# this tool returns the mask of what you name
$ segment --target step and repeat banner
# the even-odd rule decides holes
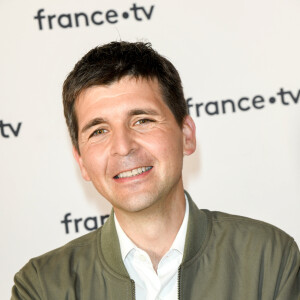
[[[300,244],[299,210],[300,206],[300,45],[300,2],[296,0],[226,0],[199,1],[109,0],[0,0],[1,55],[0,60],[1,91],[0,96],[0,197],[1,259],[0,286],[3,299],[9,299],[14,274],[32,257],[39,255],[101,226],[109,215],[111,207],[94,189],[92,185],[82,179],[72,154],[71,145],[63,115],[61,93],[63,81],[74,65],[87,51],[98,45],[118,40],[151,42],[154,48],[173,62],[181,75],[188,107],[197,127],[197,152],[185,158],[184,175],[185,186],[199,207],[247,216],[271,223],[289,233]]]

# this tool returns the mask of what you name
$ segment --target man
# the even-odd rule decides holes
[[[106,223],[98,230],[73,241],[60,248],[33,259],[15,276],[15,285],[12,292],[12,299],[125,299],[158,299],[255,300],[259,299],[300,300],[300,255],[296,244],[292,238],[272,225],[242,217],[198,209],[183,187],[182,178],[183,156],[192,154],[196,147],[194,122],[188,115],[179,75],[172,64],[152,49],[149,44],[139,43],[114,42],[91,50],[77,63],[65,82],[63,90],[64,112],[74,148],[73,152],[84,179],[92,181],[95,187],[113,206],[112,214]]]

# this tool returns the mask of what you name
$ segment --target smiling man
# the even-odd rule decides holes
[[[64,112],[73,144],[73,152],[84,179],[92,181],[95,187],[113,206],[112,214],[105,224],[97,230],[71,242],[64,246],[29,261],[21,271],[16,274],[11,299],[80,299],[84,300],[103,299],[154,299],[259,300],[300,300],[299,250],[295,242],[289,235],[269,224],[243,217],[205,210],[199,210],[183,187],[182,170],[184,156],[192,154],[196,147],[194,122],[188,114],[179,75],[174,66],[145,43],[114,42],[91,50],[76,65],[65,81],[63,91]]]

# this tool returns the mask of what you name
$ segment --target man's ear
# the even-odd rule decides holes
[[[190,155],[195,152],[196,148],[196,127],[194,122],[192,118],[188,115],[189,116],[186,116],[183,122],[182,128],[183,136],[183,154],[186,155]]]
[[[73,146],[73,155],[78,164],[79,165],[82,176],[86,181],[90,181],[90,178],[87,172],[82,159],[81,155],[79,154],[77,149]]]

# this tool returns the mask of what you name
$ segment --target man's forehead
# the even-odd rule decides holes
[[[117,115],[117,112],[122,111],[122,114],[133,115],[138,111],[143,111],[154,115],[169,109],[162,97],[157,79],[136,78],[127,76],[118,81],[108,85],[96,85],[89,87],[82,91],[75,104],[75,110],[78,122],[85,121],[97,117],[105,118],[105,115],[112,114]],[[133,114],[128,111],[134,111],[136,112]]]
[[[81,91],[75,102],[75,107],[76,111],[81,110],[83,106],[91,105],[91,104],[104,99],[105,104],[107,99],[109,101],[115,98],[120,99],[126,100],[126,102],[130,102],[131,96],[137,95],[144,103],[148,102],[152,102],[154,99],[159,102],[164,103],[160,87],[156,78],[137,78],[129,76],[125,76],[119,80],[106,85],[94,85],[86,88]]]
[[[113,88],[116,92],[117,93],[121,94],[125,93],[124,90],[125,88],[127,91],[130,89],[134,90],[136,87],[142,84],[150,86],[155,89],[155,90],[161,94],[161,90],[159,82],[157,78],[155,77],[144,77],[138,76],[138,77],[126,75],[122,77],[107,84],[94,84],[82,89],[76,98],[76,102],[85,95],[93,90],[101,88],[104,94],[107,91],[109,91]]]

